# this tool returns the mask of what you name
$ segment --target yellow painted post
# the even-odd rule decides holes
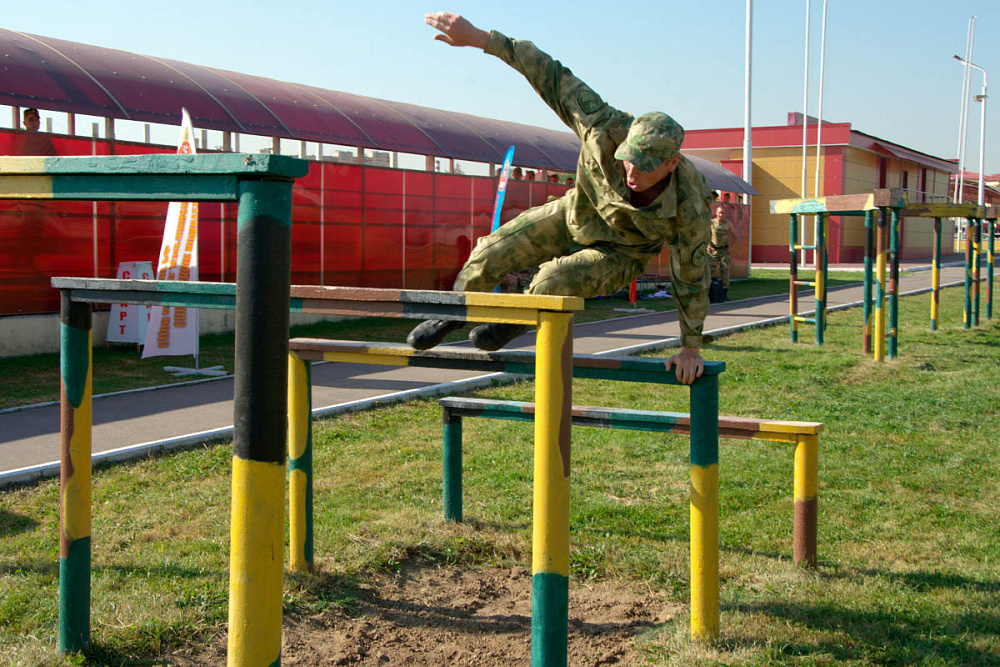
[[[313,567],[313,553],[312,528],[313,518],[312,495],[312,483],[311,402],[310,365],[301,359],[295,351],[290,351],[288,359],[289,380],[288,403],[289,507],[289,569],[293,572],[304,572]]]
[[[813,568],[817,565],[818,485],[818,435],[799,434],[797,438],[794,454],[794,514],[793,559],[795,564],[804,567]]]
[[[564,667],[567,662],[570,489],[570,448],[572,389],[572,313],[541,311],[536,343],[536,408],[535,425],[532,563],[532,611],[531,666],[536,667]]]
[[[718,396],[718,376],[706,373],[691,386],[690,397],[691,426],[690,453],[690,542],[691,612],[690,631],[693,639],[711,639],[718,636],[720,624],[719,579],[719,541]]]
[[[92,463],[92,304],[72,302],[67,291],[61,293],[61,359],[61,448],[59,586],[59,647],[62,652],[71,652],[88,648],[90,641]]]
[[[874,318],[875,322],[873,336],[873,357],[876,362],[884,361],[886,352],[886,342],[885,338],[886,326],[886,310],[885,305],[887,254],[888,213],[886,208],[879,209],[878,224],[876,232],[876,278],[875,287]]]

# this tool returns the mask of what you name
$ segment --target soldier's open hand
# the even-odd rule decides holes
[[[435,40],[444,42],[452,46],[470,46],[485,49],[489,41],[489,33],[476,27],[460,15],[448,12],[425,13],[425,23],[440,31],[440,33],[434,35]]]

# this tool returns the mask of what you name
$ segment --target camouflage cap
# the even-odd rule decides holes
[[[662,163],[671,159],[678,154],[685,135],[684,129],[670,116],[661,112],[650,112],[640,116],[634,120],[623,143],[619,145],[615,153],[616,159],[630,162],[643,172],[652,172]]]

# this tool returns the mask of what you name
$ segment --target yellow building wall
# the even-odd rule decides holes
[[[802,192],[802,147],[785,147],[783,148],[755,148],[753,152],[753,186],[762,196],[752,198],[753,222],[753,237],[752,241],[754,245],[788,246],[789,238],[789,217],[785,215],[771,215],[770,210],[770,201],[776,199],[798,198]],[[806,192],[810,195],[815,194],[815,147],[809,149],[806,165]],[[734,151],[738,159],[742,159],[742,151]]]

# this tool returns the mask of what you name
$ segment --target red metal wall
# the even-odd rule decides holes
[[[309,174],[297,182],[293,192],[292,283],[418,289],[448,289],[477,239],[489,231],[496,185],[494,178],[391,169],[330,162],[311,162]],[[0,200],[0,316],[59,311],[58,293],[47,285],[51,276],[115,277],[119,261],[157,261],[167,203],[22,202]],[[199,276],[205,281],[234,281],[236,273],[236,204],[203,203],[199,209]],[[40,134],[35,139],[48,138],[57,155],[128,154],[174,152],[170,147]],[[543,181],[509,181],[502,218],[505,222],[551,196],[562,196],[567,187]],[[25,132],[0,131],[0,155],[21,154]],[[653,260],[648,270],[666,275],[667,262]]]

